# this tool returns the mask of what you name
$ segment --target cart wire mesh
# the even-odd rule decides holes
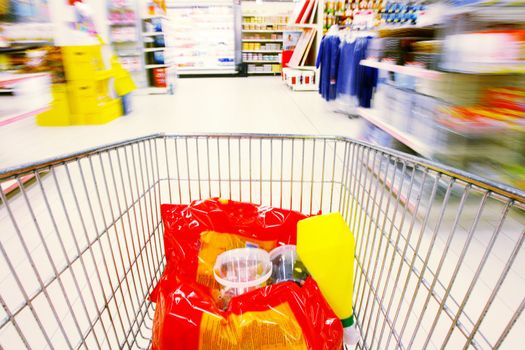
[[[161,203],[186,203],[200,198],[219,197],[296,210],[309,214],[340,211],[356,238],[354,301],[354,312],[361,335],[357,349],[517,349],[523,347],[524,321],[525,259],[523,244],[525,233],[525,194],[521,191],[419,158],[342,137],[274,135],[172,135],[158,134],[117,143],[38,163],[0,171],[0,183],[16,183],[19,190],[7,195],[0,190],[1,264],[1,282],[0,347],[6,349],[65,349],[150,348],[155,305],[147,299],[164,270],[163,228],[159,208]]]

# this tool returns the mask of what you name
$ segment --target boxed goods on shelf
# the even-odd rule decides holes
[[[435,121],[436,119],[436,112],[438,107],[443,103],[432,97],[419,94],[415,94],[413,101],[411,122],[409,123],[408,132],[414,135],[424,135],[424,137],[430,144],[434,143],[438,132]]]
[[[499,72],[503,73],[515,71],[523,71],[523,61],[525,58],[525,52],[522,47],[525,40],[525,30],[520,29],[518,30],[485,30],[476,32],[456,34],[446,36],[443,48],[443,60],[439,67],[445,70],[474,73],[495,72]]]
[[[403,90],[399,89],[395,89],[393,95],[393,99],[389,105],[391,124],[395,127],[402,131],[408,131],[412,116],[413,100],[414,94],[408,91]]]
[[[166,87],[166,69],[164,68],[154,68],[153,71],[153,82],[155,87]]]

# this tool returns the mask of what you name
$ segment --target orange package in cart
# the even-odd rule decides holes
[[[215,198],[204,200],[195,201],[188,205],[178,205],[166,204],[161,206],[161,211],[164,227],[164,246],[167,265],[176,265],[176,273],[181,277],[213,289],[219,288],[213,274],[213,269],[217,256],[225,251],[238,248],[255,247],[270,251],[280,245],[295,244],[296,240],[297,222],[307,217],[298,212],[241,202],[225,200]]]
[[[243,247],[257,247],[268,251],[280,245],[296,243],[296,223],[307,216],[297,212],[226,200],[210,199],[194,202],[189,205],[163,205],[161,211],[165,229],[164,236],[167,265],[162,277],[149,298],[157,304],[154,318],[152,348],[156,350],[165,349],[314,349],[324,350],[340,349],[342,345],[342,328],[340,322],[323,297],[314,280],[309,277],[301,286],[293,282],[285,282],[265,286],[232,298],[224,310],[217,299],[219,287],[213,278],[213,268],[217,255],[227,250]]]

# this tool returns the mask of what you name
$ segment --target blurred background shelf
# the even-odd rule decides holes
[[[434,80],[442,78],[443,73],[433,70],[412,66],[405,66],[388,63],[386,63],[368,59],[364,60],[360,60],[360,64],[364,66],[381,69],[387,71],[399,73],[411,76],[429,79],[434,79]]]
[[[401,131],[389,123],[383,121],[377,110],[366,108],[357,108],[357,114],[375,125],[381,129],[389,134],[400,142],[404,144],[416,152],[426,157],[431,158],[434,154],[431,148],[412,135],[408,133]]]

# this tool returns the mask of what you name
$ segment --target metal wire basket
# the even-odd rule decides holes
[[[149,348],[155,306],[147,298],[164,269],[163,232],[159,208],[160,203],[188,203],[195,199],[217,196],[313,213],[337,211],[342,213],[356,238],[354,312],[362,337],[357,349],[460,349],[521,348],[525,325],[522,314],[525,304],[525,255],[522,246],[525,235],[525,196],[524,192],[418,158],[345,138],[272,135],[168,135],[160,134],[117,143],[43,162],[0,171],[0,183],[14,181],[19,191],[7,195],[1,192],[0,214],[2,267],[0,331],[0,347],[7,349],[36,348],[66,349]]]

